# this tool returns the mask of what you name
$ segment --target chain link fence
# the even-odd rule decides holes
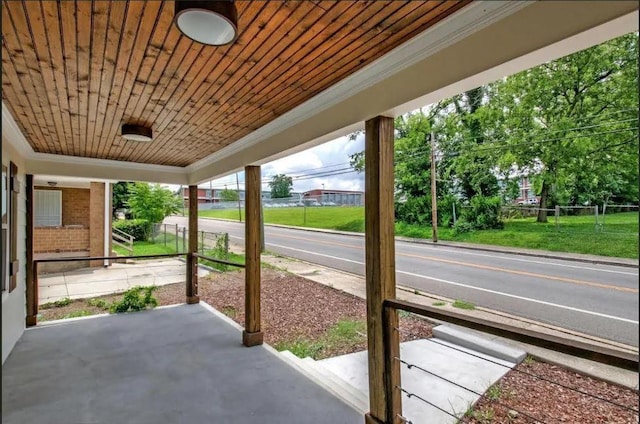
[[[182,227],[176,224],[154,224],[151,236],[149,240],[157,244],[161,244],[171,249],[176,253],[185,253],[188,251],[189,237],[189,232],[187,227]],[[198,240],[198,253],[224,260],[229,260],[229,237],[228,233],[219,233],[202,231],[198,231],[196,236]]]
[[[553,230],[560,232],[583,233],[603,233],[633,236],[638,236],[638,231],[629,230],[628,226],[616,222],[617,214],[638,214],[638,205],[606,205],[600,206],[595,205],[589,206],[579,206],[557,205],[553,208],[544,209],[539,207],[526,205],[510,205],[501,207],[501,218],[506,221],[513,220],[518,220],[522,222],[536,222],[540,210],[547,212],[547,221],[553,225]],[[585,230],[590,227],[593,230]],[[610,218],[607,224],[607,217]]]

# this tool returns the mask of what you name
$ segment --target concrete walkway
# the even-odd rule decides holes
[[[51,302],[65,298],[77,299],[94,297],[109,294],[123,292],[135,286],[156,286],[184,282],[186,277],[186,267],[185,262],[174,258],[154,260],[134,261],[128,263],[115,263],[107,268],[88,268],[52,274],[43,274],[39,276],[39,304]],[[200,267],[199,276],[205,276],[210,272]]]

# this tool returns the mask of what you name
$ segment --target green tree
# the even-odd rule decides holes
[[[113,184],[112,191],[112,214],[113,218],[117,218],[116,213],[117,210],[125,209],[130,195],[129,190],[129,182],[118,182]]]
[[[269,184],[271,191],[271,198],[287,198],[291,197],[291,193],[293,186],[292,177],[288,176],[284,174],[279,174],[273,176]]]
[[[162,222],[165,217],[178,212],[182,207],[182,200],[172,191],[157,184],[137,183],[129,185],[130,197],[129,195],[128,205],[133,215],[137,219],[142,219],[154,223]]]
[[[225,187],[225,189],[221,191],[220,196],[223,201],[228,202],[238,201],[239,199],[239,195],[237,191],[230,190]]]
[[[540,184],[540,205],[542,209],[557,201],[573,204],[600,203],[611,197],[623,197],[630,200],[637,200],[638,184],[637,154],[638,150],[637,115],[638,111],[638,34],[630,34],[517,74],[493,85],[497,93],[491,101],[491,108],[502,116],[496,124],[504,129],[506,147],[500,161],[503,167],[517,166],[537,173]],[[546,211],[541,209],[538,216],[538,222],[547,222]]]

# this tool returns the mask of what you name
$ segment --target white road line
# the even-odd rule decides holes
[[[524,297],[487,289],[477,287],[465,284],[437,278],[412,273],[404,271],[398,271],[396,272],[412,276],[436,281],[461,287],[472,289],[489,293],[517,299],[559,308],[601,317],[620,321],[638,325],[640,322],[632,320],[614,316],[562,305]]]
[[[417,274],[409,272],[396,270],[396,272],[402,274],[437,281],[442,283],[471,289],[499,295],[502,296],[545,305],[581,313],[629,323],[639,325],[638,321],[585,310],[557,304],[529,298],[477,287],[470,285],[432,277]],[[269,243],[270,246],[292,250],[299,252],[315,255],[337,260],[344,261],[361,265],[365,265],[363,262],[327,255],[286,246],[278,245]]]

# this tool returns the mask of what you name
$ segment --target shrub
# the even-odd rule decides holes
[[[504,225],[500,218],[501,206],[501,199],[498,197],[486,197],[478,195],[471,198],[468,207],[463,209],[461,219],[472,225],[473,229],[502,229]]]
[[[424,196],[420,197],[411,197],[402,202],[395,202],[395,214],[396,220],[409,224],[426,225],[431,225],[431,196]]]
[[[120,301],[114,301],[109,309],[111,313],[138,311],[157,306],[157,300],[152,295],[153,291],[155,291],[157,287],[153,286],[144,287],[140,286],[136,286],[126,291]]]
[[[474,228],[473,224],[470,223],[462,219],[457,221],[455,225],[453,227],[454,236],[455,235],[466,233],[473,231]]]
[[[40,305],[40,309],[50,309],[56,307],[63,307],[73,303],[73,300],[69,298],[62,298],[64,299],[57,300],[53,302],[50,302]]]
[[[140,219],[135,219],[131,220],[123,220],[117,221],[113,223],[113,227],[117,229],[133,236],[136,241],[146,241],[150,236],[152,232],[152,224],[148,221]]]

